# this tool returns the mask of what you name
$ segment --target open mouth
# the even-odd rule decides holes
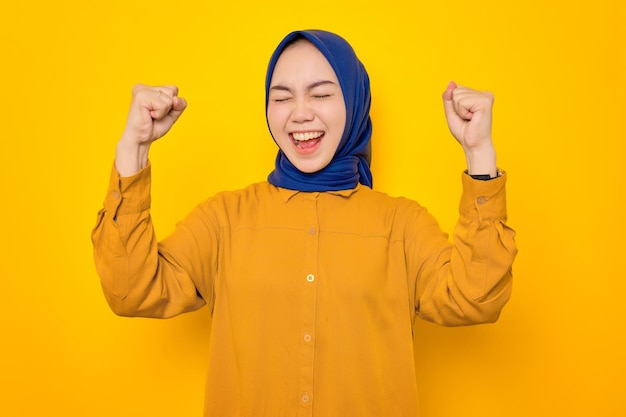
[[[324,135],[324,132],[320,131],[315,131],[311,132],[295,132],[290,135],[296,147],[304,150],[312,148],[319,143]]]

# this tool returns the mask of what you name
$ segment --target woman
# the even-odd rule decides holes
[[[516,251],[513,231],[505,225],[505,174],[497,172],[491,134],[491,95],[450,84],[442,96],[450,130],[465,151],[469,168],[464,175],[459,221],[451,244],[430,214],[416,202],[373,191],[369,166],[371,133],[369,77],[348,43],[337,35],[322,31],[291,32],[279,45],[269,63],[266,86],[267,125],[279,149],[274,170],[266,181],[235,192],[223,192],[198,205],[166,240],[156,243],[149,213],[150,181],[149,146],[169,130],[187,106],[174,87],[135,86],[126,129],[117,148],[109,190],[93,236],[96,264],[108,302],[115,313],[126,316],[170,317],[208,305],[213,315],[205,416],[417,416],[412,324],[416,317],[449,326],[494,322],[511,294],[511,267]]]

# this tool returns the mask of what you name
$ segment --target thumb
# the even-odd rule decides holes
[[[173,97],[172,107],[169,113],[170,117],[175,121],[177,120],[187,107],[187,103],[185,99],[184,98],[175,96],[176,97]]]
[[[451,116],[456,114],[452,97],[452,91],[457,88],[457,84],[453,81],[450,81],[446,89],[442,95],[445,113],[448,118]]]

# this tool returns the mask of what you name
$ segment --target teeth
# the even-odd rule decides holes
[[[295,141],[306,141],[312,139],[317,138],[323,135],[323,132],[295,132],[292,134]]]

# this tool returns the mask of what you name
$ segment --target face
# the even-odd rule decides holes
[[[308,41],[298,40],[283,51],[277,62],[271,79],[267,113],[269,128],[278,145],[293,165],[302,172],[309,173],[317,172],[327,166],[333,158],[343,134],[346,121],[346,110],[342,92],[337,77],[330,64],[319,50]]]

